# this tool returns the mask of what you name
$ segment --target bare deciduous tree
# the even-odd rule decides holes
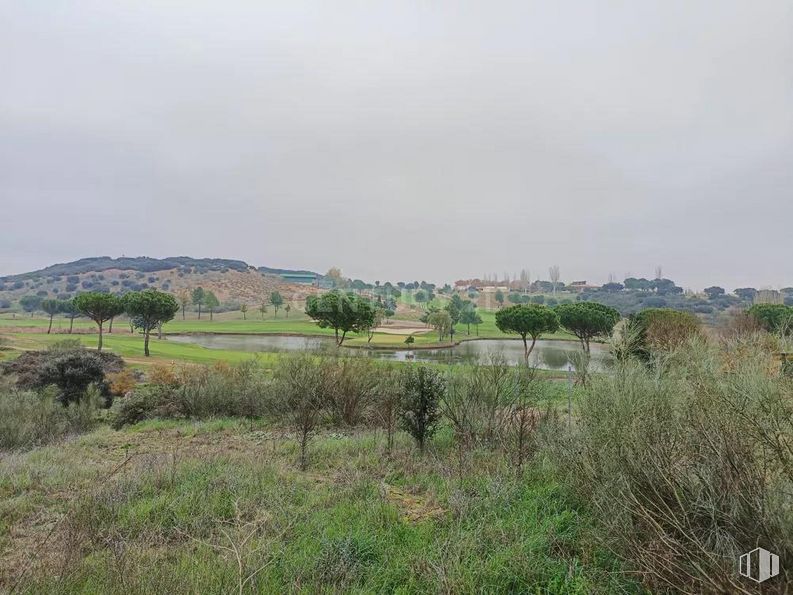
[[[323,391],[323,371],[317,363],[309,355],[302,355],[285,359],[284,364],[278,367],[275,378],[274,388],[282,395],[281,402],[290,426],[294,429],[300,450],[300,456],[299,465],[301,470],[305,470],[307,466],[308,445],[320,420],[325,398]]]
[[[558,265],[554,265],[549,268],[549,277],[551,282],[553,286],[553,292],[555,295],[560,276],[560,270]]]
[[[377,388],[377,397],[374,404],[373,411],[374,421],[386,431],[386,451],[389,456],[392,452],[396,427],[400,412],[401,394],[401,378],[397,369],[390,368],[381,373]]]

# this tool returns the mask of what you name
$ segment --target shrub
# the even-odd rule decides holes
[[[105,382],[105,376],[101,359],[95,354],[84,351],[67,351],[55,357],[48,359],[37,372],[36,388],[42,388],[49,385],[54,385],[59,389],[58,400],[65,404],[79,401],[90,385],[94,384],[101,388],[102,393],[109,396],[109,390]]]
[[[374,362],[361,358],[348,358],[329,359],[324,365],[327,400],[330,411],[334,421],[350,426],[358,425],[366,418],[367,412],[371,406],[378,383],[377,378],[378,371]]]
[[[693,314],[669,309],[646,309],[632,316],[631,321],[639,335],[637,354],[645,355],[650,351],[670,351],[675,349],[694,338],[702,336],[701,324],[698,318]]]
[[[748,314],[757,320],[757,321],[766,331],[780,335],[793,335],[793,307],[780,304],[756,304],[748,309]]]
[[[402,428],[413,437],[421,453],[423,453],[426,441],[434,435],[440,418],[439,403],[446,390],[446,382],[441,373],[431,368],[411,365],[405,370],[402,380],[402,398],[400,418]]]
[[[202,418],[236,416],[253,418],[275,410],[268,399],[271,393],[270,386],[263,369],[253,359],[234,366],[220,363],[210,367],[191,366],[180,368],[158,364],[149,369],[148,385],[137,387],[132,394],[121,401],[114,423],[117,428],[144,420],[158,417],[177,418]]]
[[[737,339],[751,336],[763,331],[762,327],[755,317],[751,316],[746,310],[734,310],[727,313],[725,318],[721,319],[721,324],[719,330],[722,336],[729,339]]]
[[[376,393],[371,411],[370,418],[376,425],[384,429],[386,433],[386,450],[389,454],[393,448],[395,432],[401,411],[401,400],[400,371],[392,366],[387,366],[379,371]]]
[[[147,419],[162,418],[184,418],[183,412],[179,408],[174,396],[173,389],[167,387],[155,385],[137,387],[130,395],[122,399],[111,424],[115,429],[119,429],[126,425],[133,425]]]
[[[775,373],[771,354],[747,341],[730,341],[721,352],[716,346],[695,340],[652,371],[632,360],[617,365],[614,374],[597,377],[583,395],[577,428],[568,441],[559,431],[552,443],[561,468],[569,469],[572,484],[596,515],[606,545],[627,562],[651,590],[670,592],[746,592],[734,568],[737,556],[756,547],[758,543],[779,555],[782,574],[767,592],[784,592],[793,562],[793,516],[793,454],[789,448],[793,429],[793,384]]]
[[[309,354],[285,358],[275,371],[275,391],[279,398],[282,406],[281,410],[287,422],[295,431],[300,451],[299,465],[302,470],[306,470],[308,459],[308,449],[309,443],[320,421],[321,414],[326,403],[326,389],[321,368],[323,364],[318,364]]]
[[[112,373],[107,375],[107,379],[109,386],[110,393],[116,396],[122,396],[134,389],[137,385],[137,380],[132,370],[126,368],[119,372]]]
[[[185,368],[182,376],[182,385],[175,390],[178,410],[188,417],[201,418],[220,416],[236,416],[252,418],[257,417],[270,410],[268,399],[269,393],[269,383],[262,368],[252,359],[234,366],[223,364],[201,368]]]
[[[492,355],[486,365],[473,364],[469,370],[454,375],[440,398],[440,408],[445,418],[449,420],[455,432],[456,439],[466,445],[481,443],[492,443],[500,436],[505,417],[499,413],[505,408],[512,405],[515,398],[516,369],[508,365],[503,355]]]
[[[15,374],[17,384],[20,388],[40,390],[51,385],[57,386],[58,392],[57,399],[64,404],[79,401],[90,385],[95,384],[109,406],[112,400],[108,386],[105,380],[105,374],[109,372],[120,372],[124,365],[123,361],[118,355],[90,351],[81,346],[78,340],[58,342],[45,351],[32,351],[21,354],[17,359],[4,363],[0,367],[4,374]]]
[[[515,468],[521,470],[525,461],[529,460],[538,449],[538,430],[549,425],[553,428],[558,417],[555,407],[543,412],[539,407],[540,402],[547,397],[548,383],[538,381],[535,369],[517,368],[509,404],[500,411],[501,423],[499,435],[501,444],[509,455]]]
[[[667,306],[667,301],[665,298],[656,296],[650,296],[642,301],[642,306],[646,308],[663,308]]]
[[[148,369],[147,379],[150,384],[168,387],[176,387],[182,384],[181,376],[179,372],[173,364],[156,363]]]
[[[93,425],[98,397],[96,392],[89,393],[80,403],[74,403],[66,407],[56,401],[54,391],[46,390],[39,393],[19,389],[7,384],[0,386],[0,448],[10,449],[19,448],[27,448],[51,442],[70,433],[85,431]]]

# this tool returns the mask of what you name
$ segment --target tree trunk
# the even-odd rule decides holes
[[[109,334],[112,334],[113,325],[114,317],[111,317],[109,323]]]
[[[303,429],[301,433],[300,444],[300,470],[305,471],[307,467],[307,452],[309,437],[309,432]]]
[[[346,334],[347,330],[343,331],[341,338],[339,341],[338,346],[340,347],[342,344],[346,336]]]
[[[198,307],[198,318],[200,321],[201,317],[201,305],[199,302]]]
[[[162,340],[163,336],[162,326],[163,326],[161,322],[159,325],[158,323],[158,339],[161,340]]]
[[[70,320],[69,334],[72,334],[73,328],[74,317],[71,317]]]
[[[184,303],[182,306],[182,310],[183,320],[187,319],[186,318],[185,312],[186,306]]]
[[[532,341],[530,347],[527,343],[527,340],[525,336],[523,338],[525,357],[525,362],[528,367],[529,363],[529,357],[533,350],[535,346],[536,342],[536,338],[532,336]]]
[[[146,357],[150,357],[149,346],[149,331],[148,329],[144,331],[144,353]]]
[[[99,328],[98,349],[101,352],[103,345],[103,323],[101,322],[99,323],[98,324]]]
[[[210,321],[213,321],[213,309],[210,309]]]
[[[49,320],[49,324],[47,334],[50,334],[52,326],[54,314],[50,314]]]

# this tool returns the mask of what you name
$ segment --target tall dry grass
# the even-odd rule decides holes
[[[98,390],[91,386],[79,403],[72,403],[65,406],[57,400],[57,390],[45,389],[39,392],[22,390],[4,380],[0,386],[0,449],[18,449],[29,448],[49,443],[68,435],[86,431],[95,425],[98,412],[103,400]]]
[[[612,374],[593,378],[581,403],[576,430],[552,441],[551,452],[583,499],[588,501],[603,531],[603,539],[654,591],[695,593],[714,592],[754,593],[752,583],[737,574],[737,556],[760,545],[779,555],[783,575],[764,584],[764,593],[785,593],[793,567],[793,381],[782,374],[764,338],[752,335],[712,343],[696,339],[671,352],[656,353],[651,366],[629,359],[618,362]]]

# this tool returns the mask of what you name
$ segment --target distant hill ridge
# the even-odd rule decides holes
[[[194,258],[185,256],[167,257],[162,259],[147,257],[126,257],[114,258],[107,256],[85,258],[66,263],[55,264],[36,271],[0,277],[1,281],[10,282],[46,276],[52,276],[75,275],[100,272],[117,269],[147,273],[175,269],[189,269],[201,272],[236,270],[234,271],[244,272],[252,268],[266,274],[317,274],[310,271],[285,269],[265,267],[253,267],[245,262],[240,260],[209,258]]]
[[[237,304],[260,304],[268,299],[272,292],[279,291],[290,299],[302,299],[316,289],[312,286],[294,284],[279,276],[289,273],[301,275],[314,274],[308,271],[263,267],[258,268],[240,260],[180,256],[163,258],[99,256],[52,265],[39,270],[0,278],[0,310],[9,310],[26,295],[42,300],[48,298],[69,299],[80,292],[93,291],[119,294],[131,291],[154,289],[179,294],[201,287],[214,293],[226,307],[233,307]]]

